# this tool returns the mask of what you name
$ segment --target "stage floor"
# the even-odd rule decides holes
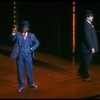
[[[12,98],[23,99],[45,99],[76,99],[96,98],[100,98],[100,65],[98,64],[91,64],[90,68],[90,72],[89,72],[92,79],[92,82],[86,82],[81,79],[78,79],[76,75],[77,69],[79,65],[79,63],[76,63],[74,59],[74,57],[72,61],[64,59],[63,59],[49,55],[40,53],[36,53],[36,58],[34,62],[33,69],[33,77],[35,82],[38,86],[38,88],[36,89],[32,89],[28,87],[27,82],[26,71],[25,74],[25,88],[24,92],[19,93],[18,91],[17,74],[16,62],[10,59],[9,55],[9,51],[8,53],[0,53],[0,98],[6,99],[4,98],[9,98],[14,99]]]

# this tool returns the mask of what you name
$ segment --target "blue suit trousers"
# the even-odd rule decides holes
[[[19,87],[24,87],[25,84],[24,79],[24,66],[26,68],[27,78],[28,84],[30,87],[33,83],[32,72],[32,55],[29,53],[20,52],[20,53],[17,59],[17,68],[18,72],[17,70],[18,79]]]

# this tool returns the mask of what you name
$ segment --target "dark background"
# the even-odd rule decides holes
[[[19,29],[20,25],[20,24],[22,20],[29,20],[31,27],[30,31],[34,33],[36,35],[40,42],[40,47],[39,45],[38,51],[55,55],[66,58],[71,56],[72,48],[71,38],[72,32],[72,2],[68,1],[17,1],[16,3],[17,11],[16,16],[17,14],[17,23]],[[1,44],[11,44],[11,42],[8,38],[11,33],[12,28],[13,12],[13,2],[9,1],[1,1],[0,4],[0,8],[3,8],[1,9],[0,10],[1,14],[0,23],[1,30],[0,41]]]
[[[16,16],[17,14],[17,23],[19,29],[21,21],[25,19],[30,21],[31,27],[30,31],[34,33],[39,40],[40,41],[40,45],[38,49],[37,50],[41,52],[59,56],[64,58],[68,58],[68,59],[72,58],[72,1],[68,0],[69,1],[65,0],[66,1],[60,0],[62,1],[17,1],[16,3],[17,11]],[[99,8],[100,10],[100,2],[98,1],[76,1],[76,50],[75,55],[76,53],[76,58],[79,58],[81,54],[80,53],[80,37],[82,25],[83,21],[84,13],[85,10],[90,9],[94,14],[94,25],[97,32],[98,40],[99,43],[100,39],[100,31],[99,33],[100,27],[100,13]],[[12,45],[12,43],[9,39],[9,35],[10,35],[12,31],[13,19],[13,2],[11,1],[0,1],[0,24],[0,44]],[[94,57],[98,58],[95,60],[100,59],[97,56]],[[97,55],[100,55],[99,52]]]
[[[99,11],[100,7],[100,1],[95,0],[93,1],[78,1],[76,4],[76,58],[79,62],[81,56],[80,49],[80,42],[81,38],[80,40],[80,35],[82,31],[82,24],[84,20],[84,16],[85,10],[91,10],[93,12],[94,16],[93,22],[96,32],[96,34],[98,39],[99,49],[100,47],[100,9]],[[94,55],[93,59],[93,63],[99,63],[100,62],[99,58],[100,60],[100,48],[98,53]]]

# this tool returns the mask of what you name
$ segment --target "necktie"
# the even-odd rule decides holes
[[[27,36],[26,33],[23,33],[24,40],[25,40]]]

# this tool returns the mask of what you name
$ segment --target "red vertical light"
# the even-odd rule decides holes
[[[72,22],[72,52],[75,53],[75,1],[73,1],[73,9]]]
[[[17,27],[16,24],[16,1],[13,1],[13,27],[12,31],[15,32],[16,32]]]

